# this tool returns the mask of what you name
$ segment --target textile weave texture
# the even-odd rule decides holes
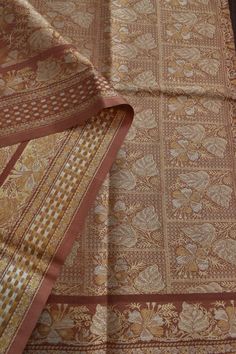
[[[0,353],[49,354],[211,354],[236,353],[236,163],[235,91],[236,78],[235,49],[228,2],[224,0],[18,0],[0,1],[0,109],[0,233],[1,239],[0,278]]]

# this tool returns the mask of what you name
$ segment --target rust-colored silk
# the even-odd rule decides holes
[[[1,1],[1,79],[0,142],[1,146],[0,233],[2,240],[0,267],[1,340],[0,353],[50,354],[117,354],[210,354],[236,353],[236,237],[235,94],[235,52],[227,0],[14,0],[10,2]],[[131,122],[132,110],[120,96],[124,97],[135,110],[134,120],[128,134],[111,167],[113,161]]]

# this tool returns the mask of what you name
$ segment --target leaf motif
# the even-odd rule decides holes
[[[39,318],[39,323],[46,326],[50,327],[51,326],[53,321],[49,311],[45,309],[44,309],[41,314]]]
[[[232,193],[233,191],[231,187],[221,184],[223,185],[213,185],[208,188],[207,193],[208,197],[214,202],[220,206],[227,208],[228,208],[231,200]]]
[[[209,75],[216,76],[219,70],[220,64],[220,62],[218,60],[214,59],[201,59],[198,63],[198,64],[202,71],[209,74]]]
[[[52,45],[53,41],[54,32],[53,29],[49,28],[39,28],[31,34],[28,40],[29,44],[33,49],[44,50],[48,48],[48,47]],[[49,58],[48,62],[50,60]]]
[[[148,88],[148,89],[156,87],[157,83],[156,79],[153,74],[151,70],[143,72],[137,76],[134,80],[134,84],[138,86],[140,88]]]
[[[122,44],[116,44],[112,46],[112,51],[115,55],[128,58],[136,58],[136,57],[138,53],[136,47],[132,45]]]
[[[126,207],[125,203],[122,201],[118,200],[114,205],[114,211],[117,212],[121,212],[121,211],[125,212],[127,208]]]
[[[211,244],[215,238],[216,232],[215,228],[212,224],[206,223],[199,225],[193,225],[186,227],[185,226],[182,230],[186,236],[187,235],[190,238],[195,242],[200,243],[198,244],[204,245]]]
[[[209,4],[209,0],[197,0],[197,2],[204,5],[208,5]]]
[[[153,206],[149,206],[151,207],[146,207],[146,208],[139,212],[133,217],[132,221],[133,225],[144,231],[154,231],[159,229],[161,225],[159,221],[159,218]]]
[[[142,14],[150,14],[154,12],[155,10],[153,5],[150,0],[142,0],[138,2],[134,5],[135,10],[139,13]]]
[[[92,318],[92,323],[90,327],[90,331],[97,336],[106,338],[107,335],[111,335],[119,332],[121,328],[121,322],[119,318],[115,312],[111,310],[108,309],[107,306],[103,306],[99,304],[96,307],[96,311]]]
[[[147,267],[141,272],[139,274],[136,278],[134,282],[135,287],[141,292],[149,293],[153,293],[161,291],[165,286],[165,284],[163,281],[162,276],[157,265],[156,264]]]
[[[227,142],[225,139],[218,137],[210,137],[203,140],[202,144],[206,149],[207,151],[216,156],[222,158],[224,157],[227,144]]]
[[[131,190],[135,187],[136,183],[136,178],[133,174],[133,173],[127,170],[121,170],[111,175],[111,185],[115,188],[130,190]]]
[[[204,107],[210,111],[215,113],[217,114],[219,113],[222,106],[222,102],[218,101],[220,100],[203,99],[202,98],[201,102]]]
[[[198,20],[197,16],[193,13],[180,13],[176,12],[171,15],[174,19],[180,23],[187,25],[194,25],[197,21]]]
[[[117,160],[125,160],[127,155],[126,156],[126,151],[125,150],[121,148],[121,150],[120,148],[116,156]]]
[[[169,111],[173,112],[178,111],[182,111],[180,110],[184,109],[186,103],[188,99],[187,96],[181,95],[177,97],[172,97],[169,101],[168,107]]]
[[[218,283],[214,282],[210,282],[209,284],[204,284],[198,285],[194,287],[193,287],[189,290],[191,294],[192,293],[220,293],[224,290],[223,289]]]
[[[128,321],[133,324],[132,326],[134,333],[137,333],[135,329],[134,328],[141,328],[140,334],[139,337],[142,342],[150,342],[151,340],[155,340],[155,336],[157,339],[163,331],[161,326],[165,323],[163,319],[160,315],[150,311],[149,309],[144,309],[138,311],[136,308],[135,310],[129,312],[129,314]],[[145,321],[149,321],[146,323],[151,324],[151,330],[150,331],[149,327],[142,324],[147,322]]]
[[[127,22],[133,22],[137,20],[137,16],[136,12],[132,9],[130,8],[126,8],[124,7],[113,11],[112,13],[115,19],[121,20]]]
[[[208,185],[210,181],[210,178],[207,172],[203,171],[199,171],[197,172],[191,172],[179,175],[180,178],[186,185],[195,189],[198,191],[203,191]]]
[[[134,119],[134,123],[135,127],[139,128],[150,129],[151,129],[157,126],[157,123],[154,116],[152,109],[148,108],[150,109],[146,109],[136,114]]]
[[[155,42],[154,38],[151,33],[147,33],[138,37],[134,42],[135,45],[142,49],[146,50],[150,50],[156,48],[157,46]]]
[[[176,129],[178,132],[179,133],[187,139],[194,142],[201,142],[202,140],[205,136],[205,129],[202,125],[198,124],[194,124],[196,125],[181,126],[176,128]]]
[[[158,171],[159,172],[155,161],[152,154],[149,154],[138,160],[133,164],[132,169],[134,173],[140,176],[149,176],[149,177],[158,175]]]
[[[134,122],[133,122],[126,137],[126,140],[130,141],[134,139],[136,135],[137,131],[136,126],[135,128]]]
[[[27,180],[25,184],[25,186],[24,186],[26,191],[32,191],[36,183],[35,182],[34,176],[31,174]]]
[[[186,60],[191,61],[198,61],[200,59],[201,55],[200,50],[196,48],[182,48],[180,49],[175,49],[174,52],[176,55]]]
[[[94,18],[94,15],[91,14],[86,12],[82,12],[76,11],[76,13],[71,16],[72,20],[77,24],[83,28],[84,28],[88,29],[90,26]]]
[[[219,308],[215,310],[214,313],[214,318],[218,320],[228,321],[229,317],[228,319],[228,315],[226,311],[224,310],[226,309],[220,308]]]
[[[54,344],[61,342],[62,338],[61,333],[66,334],[67,338],[71,337],[71,332],[74,327],[74,322],[70,316],[69,314],[63,314],[63,310],[62,309],[54,310],[50,309],[50,312],[46,310],[44,312],[42,317],[46,316],[51,317],[51,325],[49,326],[46,322],[39,318],[39,322],[37,326],[37,331],[40,335],[41,336],[45,338],[46,336],[48,342]],[[54,315],[53,317],[53,313],[54,311]]]
[[[182,307],[182,311],[180,314],[178,325],[179,329],[192,335],[196,335],[197,333],[202,332],[208,328],[210,324],[207,315],[196,305],[189,304],[185,302],[183,302]]]
[[[109,238],[109,242],[116,245],[121,246],[123,246],[129,248],[134,246],[137,242],[137,238],[133,230],[130,225],[123,225],[121,224],[113,229],[110,233]]]
[[[55,1],[51,2],[47,2],[47,6],[48,6],[54,10],[55,11],[61,14],[65,15],[69,15],[73,13],[76,9],[76,8],[75,4],[71,1]]]
[[[223,239],[216,241],[213,247],[213,252],[217,254],[220,258],[234,265],[236,265],[236,240],[230,239]]]
[[[106,334],[106,329],[105,331],[106,326],[102,326],[103,323],[104,325],[107,319],[107,310],[106,306],[103,306],[99,304],[96,307],[96,311],[93,317],[92,318],[92,324],[90,327],[90,331],[94,334],[100,336],[102,336]]]
[[[216,29],[217,28],[213,25],[209,23],[200,22],[195,25],[195,28],[198,33],[205,37],[210,38],[212,39],[214,36]]]

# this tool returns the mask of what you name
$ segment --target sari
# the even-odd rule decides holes
[[[228,4],[226,0],[16,0],[6,1],[0,0],[0,41],[0,173],[0,232],[1,240],[0,277],[0,353],[77,354],[170,354],[209,354],[236,353],[236,265],[235,98],[235,51]]]

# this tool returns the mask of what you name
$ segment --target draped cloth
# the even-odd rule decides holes
[[[79,354],[137,354],[236,353],[236,261],[235,90],[235,51],[228,5],[226,0],[0,0],[0,253],[0,353]]]

